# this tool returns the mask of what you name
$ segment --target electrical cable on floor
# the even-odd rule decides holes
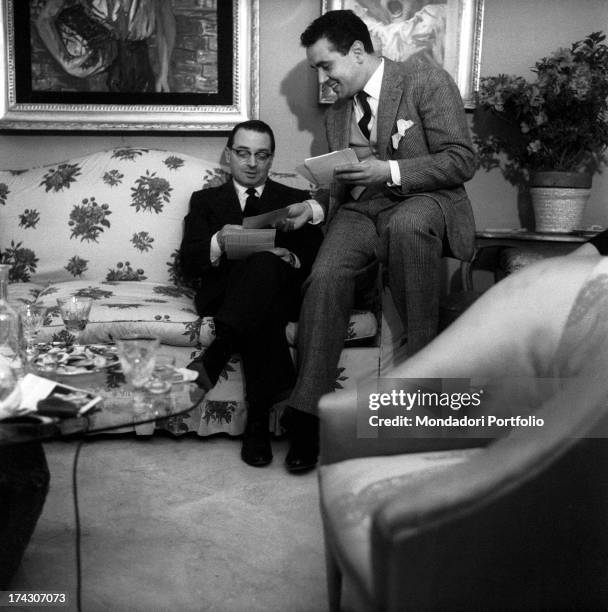
[[[72,474],[72,484],[73,502],[75,522],[75,545],[76,567],[76,603],[77,611],[81,612],[82,608],[82,578],[81,555],[81,534],[80,519],[78,499],[77,470],[79,455],[86,438],[84,436],[79,438],[74,456]],[[104,432],[123,428],[125,424],[122,424],[111,427],[104,428]],[[87,414],[85,417],[87,425],[82,433],[86,434],[90,427],[90,422]]]
[[[76,564],[76,605],[78,612],[81,612],[82,573],[81,566],[81,534],[77,484],[77,468],[80,451],[86,438],[81,437],[78,441],[74,456],[72,474],[72,483],[73,501],[75,521],[75,542]]]

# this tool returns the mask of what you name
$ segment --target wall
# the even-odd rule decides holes
[[[320,12],[320,0],[260,0],[260,117],[273,125],[277,134],[278,156],[274,166],[280,169],[293,167],[305,157],[324,152],[325,145],[322,122],[323,108],[316,104],[316,75],[306,64],[303,50],[299,44],[299,34]],[[485,0],[481,75],[492,75],[502,72],[531,76],[529,69],[537,59],[550,53],[559,46],[566,46],[593,31],[608,30],[608,3],[604,0]],[[130,145],[171,149],[218,161],[226,138],[218,133],[143,136],[137,134],[47,135],[9,134],[0,134],[0,168],[14,168],[55,161],[84,153],[126,144]],[[519,197],[518,190],[504,180],[499,171],[479,171],[467,187],[472,200],[478,227],[520,227]],[[605,196],[608,185],[608,171],[594,179],[594,188],[584,223],[608,224],[608,207]],[[470,117],[474,127],[475,114]]]

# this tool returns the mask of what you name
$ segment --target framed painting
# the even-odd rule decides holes
[[[29,130],[145,130],[186,131],[229,130],[238,122],[257,117],[259,100],[259,0],[0,0],[0,129]]]
[[[367,25],[377,54],[396,61],[404,61],[414,54],[420,54],[430,62],[444,67],[455,80],[460,90],[465,108],[473,109],[475,105],[474,92],[478,89],[484,0],[322,0],[322,13],[332,10],[352,9]],[[319,83],[319,102],[332,104],[336,96],[327,85]]]

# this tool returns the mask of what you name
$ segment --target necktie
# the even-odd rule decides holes
[[[251,187],[246,190],[248,196],[246,200],[244,211],[244,217],[254,216],[260,213],[259,204],[259,199],[254,188]]]
[[[370,138],[370,133],[369,124],[372,117],[371,109],[367,99],[368,95],[366,92],[362,91],[357,94],[357,98],[360,105],[363,111],[363,115],[359,121],[358,120],[358,125],[362,133],[368,141]]]

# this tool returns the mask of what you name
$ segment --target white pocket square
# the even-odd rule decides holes
[[[414,122],[410,120],[398,119],[397,122],[397,132],[392,135],[392,141],[393,149],[397,149],[400,141],[403,137],[406,131],[414,125]]]

